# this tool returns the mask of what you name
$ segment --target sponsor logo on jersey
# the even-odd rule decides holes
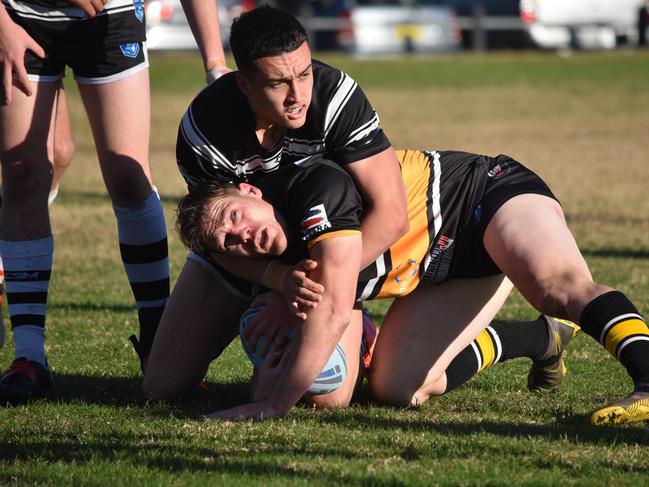
[[[141,22],[143,22],[145,14],[144,5],[142,0],[134,0],[134,12],[137,19]]]
[[[327,229],[331,228],[331,224],[328,219],[324,204],[319,204],[309,209],[309,210],[300,224],[303,237],[303,240],[307,240]]]
[[[417,276],[419,269],[419,264],[417,260],[412,259],[408,259],[406,263],[397,265],[395,268],[395,272],[397,273],[394,278],[398,286],[399,284],[399,293],[401,294],[408,290],[408,284],[411,280]]]
[[[430,253],[431,259],[431,265],[435,261],[439,259],[443,253],[449,249],[453,244],[455,240],[443,235],[439,237],[439,238]]]
[[[119,46],[122,53],[125,57],[136,58],[140,52],[140,47],[139,43],[128,43],[126,44],[122,44]]]
[[[506,173],[509,168],[509,166],[505,164],[498,164],[488,171],[487,176],[491,178],[498,178],[502,176]]]

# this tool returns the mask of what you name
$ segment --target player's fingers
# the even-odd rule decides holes
[[[295,295],[295,300],[299,302],[302,301],[306,302],[310,302],[316,304],[321,301],[322,295],[311,291],[307,289],[303,288],[297,288]]]
[[[15,77],[14,82],[15,86],[27,96],[32,96],[32,88],[31,83],[29,80],[27,72],[24,65],[16,65],[15,68]]]
[[[4,94],[4,101],[3,99],[4,104],[9,104],[12,100],[12,71],[11,67],[8,63],[4,63],[3,68],[3,74],[2,83]]]
[[[26,47],[28,49],[32,52],[38,57],[42,59],[46,58],[46,53],[42,46],[39,45],[34,39],[30,38],[29,38],[27,42]]]

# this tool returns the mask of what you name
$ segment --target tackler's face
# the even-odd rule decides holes
[[[252,62],[256,68],[248,74],[240,73],[238,79],[240,88],[247,95],[250,105],[255,116],[258,129],[264,129],[274,126],[280,126],[287,129],[297,129],[304,125],[312,97],[313,79],[311,51],[306,41],[293,51],[276,56],[263,57]]]
[[[269,203],[263,200],[259,189],[251,185],[241,184],[239,190],[218,198],[211,202],[206,209],[202,224],[205,237],[209,247],[217,252],[247,257],[277,256],[283,253],[287,247],[287,238],[279,217]]]

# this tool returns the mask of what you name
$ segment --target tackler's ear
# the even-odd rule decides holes
[[[262,190],[257,187],[253,185],[248,183],[243,182],[239,183],[238,187],[241,195],[247,196],[251,196],[262,200]]]

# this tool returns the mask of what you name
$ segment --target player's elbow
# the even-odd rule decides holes
[[[394,243],[395,242],[409,231],[409,221],[406,207],[402,208],[398,205],[395,205],[391,210],[390,224],[386,226],[386,232],[388,232],[390,240]]]

